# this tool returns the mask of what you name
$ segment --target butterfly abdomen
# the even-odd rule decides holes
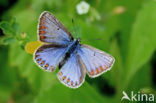
[[[76,53],[78,46],[79,48],[79,43],[80,43],[79,39],[77,39],[74,41],[73,42],[68,48],[67,53],[66,51],[65,55],[63,59],[59,64],[59,68],[60,68],[65,64],[68,59],[69,57],[70,59],[70,56],[74,53]]]

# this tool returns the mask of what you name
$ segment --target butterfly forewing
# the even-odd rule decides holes
[[[83,81],[84,82],[86,72],[85,74],[85,68],[83,64],[82,63],[82,62],[77,54],[73,54],[66,62],[63,66],[58,73],[58,77],[61,82],[65,85],[71,88],[77,88],[82,85]]]
[[[111,69],[112,66],[115,60],[113,57],[106,53],[100,50],[99,50],[87,45],[81,45],[81,47],[79,51],[78,52],[86,68],[87,72],[90,77],[96,77],[105,72]]]
[[[46,44],[42,45],[42,46],[38,48],[34,54],[34,60],[41,68],[46,70],[47,71],[51,71],[51,72],[55,70],[59,63],[62,59],[63,58],[66,51],[66,47],[60,46],[61,45],[49,44]]]
[[[62,45],[66,45],[73,40],[73,38],[69,31],[57,20],[55,16],[54,16],[50,13],[46,11],[42,13],[39,19],[38,30],[39,40],[43,42],[45,42],[57,44]]]

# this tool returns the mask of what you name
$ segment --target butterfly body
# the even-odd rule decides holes
[[[69,58],[71,57],[69,56],[73,56],[71,55],[77,53],[78,50],[80,45],[80,39],[78,38],[75,40],[70,44],[69,45],[64,57],[62,61],[60,62],[59,67],[60,68],[63,66],[68,59]]]
[[[68,87],[73,88],[77,88],[82,85],[85,79],[86,72],[91,78],[92,78],[96,77],[111,69],[114,63],[115,59],[110,55],[100,50],[84,44],[80,44],[80,39],[78,38],[74,40],[74,39],[69,31],[57,20],[55,16],[53,16],[50,12],[44,11],[39,18],[38,33],[39,40],[45,43],[36,50],[34,54],[34,60],[35,62],[41,69],[52,72],[58,67],[60,69],[57,75],[59,80],[65,85]]]
[[[71,46],[70,44],[69,48],[67,52],[67,56],[69,54],[73,54],[71,53],[76,52],[79,47],[80,43],[80,39],[79,38],[77,39],[71,43]]]

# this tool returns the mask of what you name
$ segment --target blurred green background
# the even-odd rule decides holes
[[[0,103],[121,103],[119,102],[127,103],[131,102],[126,100],[121,101],[123,91],[130,95],[131,91],[149,94],[151,93],[156,95],[156,23],[156,0],[85,0],[90,6],[89,11],[85,14],[81,15],[77,13],[76,7],[82,0],[0,0]],[[94,79],[92,79],[87,76],[84,84],[79,89],[71,89],[61,84],[56,76],[56,72],[52,73],[41,71],[33,61],[32,55],[27,53],[24,49],[26,43],[37,40],[37,26],[39,15],[46,10],[52,13],[69,29],[74,36],[78,35],[81,39],[82,43],[86,43],[109,53],[115,57],[116,60],[112,70]],[[92,40],[92,39],[102,38],[100,40]],[[72,18],[74,21],[74,27],[72,23]],[[150,103],[145,101],[140,103]]]

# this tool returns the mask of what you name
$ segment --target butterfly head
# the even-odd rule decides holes
[[[79,37],[78,39],[77,37],[76,42],[80,43],[80,41],[81,41]]]

